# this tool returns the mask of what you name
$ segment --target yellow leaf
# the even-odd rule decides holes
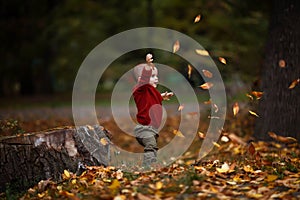
[[[101,138],[100,141],[101,144],[105,146],[109,143],[108,142],[105,138]]]
[[[243,168],[244,171],[247,172],[252,172],[250,173],[254,172],[253,168],[249,165],[245,165]]]
[[[200,21],[201,19],[201,15],[200,14],[196,16],[194,20],[194,23],[196,23]]]
[[[251,96],[251,95],[247,93],[246,96],[252,100],[253,100],[253,96]]]
[[[267,182],[271,182],[277,179],[279,177],[276,175],[268,175],[266,178],[266,179]]]
[[[209,52],[205,50],[199,49],[197,49],[195,50],[198,55],[205,56],[209,56]]]
[[[286,63],[285,60],[281,59],[282,60],[279,60],[278,64],[281,68],[285,68],[286,67]]]
[[[173,53],[177,52],[180,48],[180,44],[178,40],[176,40],[173,46]]]
[[[199,131],[198,134],[200,138],[204,139],[205,138],[205,134]]]
[[[221,147],[218,143],[214,142],[213,141],[214,146],[218,147],[219,149]]]
[[[203,89],[210,89],[213,85],[214,84],[210,82],[206,82],[208,83],[205,83],[199,86],[200,87]]]
[[[111,185],[107,187],[111,190],[114,191],[115,191],[120,188],[120,182],[116,179],[114,179]]]
[[[238,113],[239,111],[239,106],[237,102],[235,102],[233,106],[233,113],[235,117]]]
[[[213,75],[210,71],[203,69],[202,71],[205,77],[210,78],[214,77],[213,76]]]
[[[178,107],[178,111],[180,111],[184,109],[184,105],[183,104]]]
[[[256,113],[250,110],[249,111],[250,114],[255,116],[258,117],[259,117]]]
[[[291,89],[295,88],[298,83],[300,83],[300,78],[297,79],[293,81],[292,82],[289,87],[289,89]]]
[[[188,78],[191,78],[192,68],[192,66],[190,65],[188,65]]]
[[[70,178],[71,176],[68,170],[64,170],[64,174],[66,178]]]
[[[163,187],[163,183],[159,181],[157,182],[156,183],[156,189],[159,190]]]
[[[225,58],[221,57],[218,58],[221,63],[226,64],[227,64],[227,62]]]
[[[173,134],[177,136],[185,138],[183,137],[185,137],[180,130],[173,130]]]

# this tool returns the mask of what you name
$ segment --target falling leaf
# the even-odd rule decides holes
[[[209,56],[209,52],[205,50],[197,49],[195,50],[198,55],[205,56]]]
[[[177,52],[180,48],[180,44],[178,40],[176,40],[173,46],[173,53]]]
[[[213,85],[213,83],[209,82],[207,82],[203,84],[198,87],[202,87],[200,88],[207,90],[205,89],[210,89]]]
[[[190,65],[188,65],[188,77],[190,80],[192,71],[192,66]]]
[[[204,104],[208,105],[211,104],[211,99],[207,100],[209,101],[204,101]]]
[[[237,102],[235,102],[233,106],[233,113],[235,117],[238,113],[239,111],[239,106]]]
[[[173,130],[173,134],[177,136],[185,138],[183,137],[185,137],[180,130]]]
[[[213,76],[213,75],[210,71],[203,69],[202,71],[205,77],[210,78],[214,77]]]
[[[205,138],[205,134],[199,131],[198,134],[200,138],[204,139]]]
[[[251,95],[247,93],[246,96],[251,100],[253,100],[254,99],[252,95],[251,97]]]
[[[249,111],[250,114],[255,116],[258,117],[259,117],[258,114],[257,114],[254,112],[250,110]]]
[[[282,60],[279,60],[278,64],[281,68],[285,68],[286,67],[286,63],[285,60],[281,59]]]
[[[196,16],[194,20],[194,23],[196,23],[200,21],[201,19],[201,15],[200,14]]]
[[[227,63],[226,59],[222,57],[220,57],[218,58],[220,62],[226,65]]]
[[[109,143],[108,142],[105,138],[101,138],[100,141],[101,144],[105,146]]]
[[[295,88],[298,83],[300,83],[300,78],[297,79],[293,81],[292,82],[289,86],[289,89],[291,89]]]
[[[216,114],[218,111],[219,110],[217,105],[215,104],[213,104],[213,107]]]
[[[229,172],[230,168],[228,164],[226,162],[220,167],[222,168],[216,168],[216,170],[220,173],[225,173]]]
[[[251,94],[256,97],[257,100],[261,98],[263,94],[263,92],[256,91],[252,91]]]
[[[273,132],[268,132],[268,135],[274,139],[280,142],[287,143],[292,143],[297,142],[297,139],[296,139],[292,137],[285,137],[278,135]]]
[[[184,104],[183,104],[178,107],[178,111],[180,111],[184,109]]]

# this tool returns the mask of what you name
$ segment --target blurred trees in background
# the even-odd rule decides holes
[[[211,0],[184,1],[178,0],[147,0],[137,1],[131,0],[121,1],[113,0],[109,1],[79,0],[49,0],[21,2],[17,0],[0,0],[1,43],[0,96],[37,94],[59,92],[70,92],[78,69],[85,56],[97,45],[107,38],[122,31],[138,27],[155,26],[173,29],[181,32],[195,39],[215,57],[221,56],[227,58],[228,62],[227,67],[219,66],[225,81],[229,81],[233,74],[238,74],[245,81],[254,80],[258,74],[263,54],[263,50],[268,22],[268,1],[239,1],[227,0],[223,1]],[[201,13],[201,22],[194,24],[194,17]],[[126,58],[135,61],[139,55],[131,55]],[[115,64],[122,67],[122,61]],[[115,71],[114,76],[121,76]],[[104,78],[116,79],[112,76]]]

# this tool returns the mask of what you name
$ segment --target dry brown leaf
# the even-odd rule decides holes
[[[213,88],[213,83],[209,82],[207,82],[203,84],[198,87],[202,87],[201,88],[206,90],[211,88],[212,86]]]
[[[190,65],[188,65],[188,77],[190,80],[192,71],[192,66]]]
[[[146,196],[141,193],[137,193],[137,195],[138,199],[143,200],[151,200],[153,199]]]
[[[205,77],[210,78],[214,77],[213,76],[213,75],[210,71],[203,69],[202,71]]]
[[[262,97],[263,93],[263,92],[256,91],[252,91],[251,94],[257,98],[255,99],[260,99]]]
[[[237,102],[235,102],[233,106],[233,113],[235,117],[238,113],[239,111],[239,106]]]
[[[222,57],[220,57],[218,58],[220,62],[226,65],[227,63],[226,59]]]
[[[205,50],[199,49],[197,49],[195,50],[198,55],[205,56],[209,56],[209,52]]]
[[[289,86],[289,89],[292,89],[296,87],[296,85],[300,83],[300,78],[297,79],[293,81],[292,82]]]
[[[259,115],[254,112],[250,110],[249,109],[249,113],[254,116],[259,117]]]
[[[177,52],[180,48],[180,44],[178,40],[177,39],[173,45],[173,53]]]
[[[200,21],[201,19],[201,15],[200,14],[196,16],[194,20],[194,23],[196,23]]]
[[[279,60],[278,64],[281,68],[285,68],[286,67],[286,63],[285,60],[281,59],[282,60]]]
[[[292,137],[285,137],[278,135],[273,132],[268,132],[268,135],[274,139],[280,142],[285,143],[292,143],[297,142],[297,139],[296,139]]]
[[[251,155],[254,155],[256,151],[254,145],[251,143],[253,142],[251,142],[248,147],[248,150]]]

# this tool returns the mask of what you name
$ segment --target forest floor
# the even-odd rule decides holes
[[[167,167],[160,167],[144,172],[137,171],[133,172],[128,172],[113,166],[108,167],[90,166],[79,176],[66,169],[62,175],[62,180],[58,182],[50,180],[42,180],[19,198],[24,199],[140,199],[276,199],[300,199],[300,146],[293,139],[278,137],[272,134],[273,140],[269,142],[258,141],[252,140],[253,128],[255,116],[248,114],[247,105],[240,105],[240,111],[235,117],[230,110],[226,117],[225,124],[219,140],[214,145],[214,149],[204,158],[198,161],[198,154],[207,129],[209,124],[209,106],[205,105],[201,110],[201,118],[196,136],[193,142],[183,155]],[[71,105],[41,105],[26,107],[9,107],[0,109],[1,135],[20,134],[27,132],[36,132],[63,126],[74,126]],[[99,115],[99,123],[111,132],[113,136],[112,141],[121,148],[135,152],[142,152],[142,147],[129,134],[123,134],[111,115],[110,110],[107,106],[97,105],[96,110]],[[161,131],[158,144],[161,149],[175,137],[174,132],[181,120],[177,105],[170,105],[165,107],[169,114],[164,127]],[[0,199],[10,199],[16,196],[10,190],[0,194]]]

